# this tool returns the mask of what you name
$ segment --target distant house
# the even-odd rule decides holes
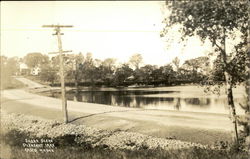
[[[20,63],[20,68],[19,69],[20,75],[29,75],[30,74],[30,70],[26,64],[24,63]]]
[[[20,68],[19,72],[20,70],[20,75],[36,75],[34,76],[39,75],[40,71],[41,73],[41,68],[39,67],[31,68],[33,69],[28,68],[28,66],[24,63],[20,63]]]
[[[130,76],[126,79],[130,80],[133,80],[135,78],[132,74],[132,76]]]

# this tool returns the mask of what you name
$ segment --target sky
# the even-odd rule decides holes
[[[163,26],[162,22],[164,18],[163,9],[164,1],[72,1],[74,2],[66,1],[23,1],[19,2],[15,1],[5,1],[1,3],[1,54],[10,57],[16,56],[23,57],[27,54],[33,52],[40,52],[44,54],[57,51],[57,41],[56,36],[51,36],[54,32],[52,28],[43,28],[42,25],[58,24],[65,25],[73,25],[73,28],[65,28],[61,31],[65,34],[62,36],[63,50],[72,50],[72,53],[84,53],[91,52],[94,58],[102,59],[109,58],[116,58],[119,63],[127,62],[133,54],[138,53],[142,55],[144,64],[164,65],[170,62],[177,56],[183,62],[184,60],[206,55],[211,47],[207,44],[203,45],[198,38],[194,37],[189,39],[185,48],[179,41],[178,31],[174,28],[169,36],[175,40],[167,44],[164,38],[159,37]]]

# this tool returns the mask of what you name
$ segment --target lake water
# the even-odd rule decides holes
[[[74,91],[67,92],[67,99],[76,101],[81,102],[85,102],[103,104],[107,105],[128,107],[149,109],[170,110],[188,111],[195,112],[200,112],[217,113],[228,114],[227,100],[225,94],[222,93],[220,96],[212,94],[208,94],[204,93],[203,88],[195,86],[178,86],[174,87],[169,87],[147,88],[131,88],[117,89],[111,88],[87,89],[83,90],[76,94]],[[244,100],[243,96],[244,90],[242,89],[236,89],[234,96],[237,114],[243,114],[244,112],[239,105]],[[55,93],[50,94],[49,96],[60,98],[60,93]]]

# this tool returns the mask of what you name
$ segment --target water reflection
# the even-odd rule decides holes
[[[75,92],[73,99],[74,101],[83,102],[82,96],[79,92]]]
[[[142,107],[148,105],[156,105],[160,103],[173,103],[174,99],[175,98],[155,97],[144,97],[140,95],[145,95],[150,94],[150,92],[134,91],[116,91],[118,92],[112,91],[84,91],[86,92],[76,93],[68,93],[67,96],[68,99],[71,100],[82,102],[96,103],[110,105],[118,106],[131,107],[138,107],[136,108]],[[152,92],[152,94],[160,94],[160,92]],[[173,93],[171,92],[166,92],[169,93]]]
[[[190,104],[200,106],[206,106],[210,105],[211,101],[211,99],[207,98],[186,98],[184,99],[187,104]]]
[[[175,101],[176,101],[174,105],[174,107],[176,110],[180,110],[181,104],[181,99],[180,98],[176,98]]]
[[[181,93],[177,91],[160,91],[138,90],[118,90],[114,91],[92,90],[77,92],[67,92],[67,96],[68,100],[71,100],[81,102],[97,103],[101,104],[117,106],[130,107],[136,108],[157,109],[175,110],[186,111],[208,112],[215,113],[223,113],[228,114],[228,109],[226,106],[226,98],[215,98],[207,97],[197,98],[194,94],[194,97],[190,98],[185,98],[181,96],[177,96],[171,97],[171,94],[175,93],[176,94]],[[60,97],[59,93],[53,92],[55,93],[51,93],[51,96]],[[237,98],[236,101],[240,101]]]

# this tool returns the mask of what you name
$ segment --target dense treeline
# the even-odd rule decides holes
[[[91,53],[87,53],[86,55],[78,54],[64,56],[65,76],[66,85],[77,86],[81,85],[88,86],[110,86],[114,87],[119,86],[139,86],[143,87],[152,86],[167,86],[201,82],[209,72],[211,68],[208,57],[200,57],[186,61],[180,66],[180,61],[177,57],[170,63],[163,66],[151,65],[150,64],[142,65],[143,59],[140,54],[134,54],[127,63],[119,64],[112,58],[108,58],[104,60],[94,59]],[[47,82],[51,85],[60,85],[59,70],[59,57],[57,56],[50,58],[46,55],[39,53],[29,53],[23,59],[1,57],[5,62],[4,68],[8,65],[14,66],[9,72],[9,74],[16,75],[14,74],[29,75],[31,71],[38,70],[36,75],[42,82]],[[20,63],[25,63],[29,68],[24,69],[20,67]],[[8,68],[3,70],[9,70]]]

